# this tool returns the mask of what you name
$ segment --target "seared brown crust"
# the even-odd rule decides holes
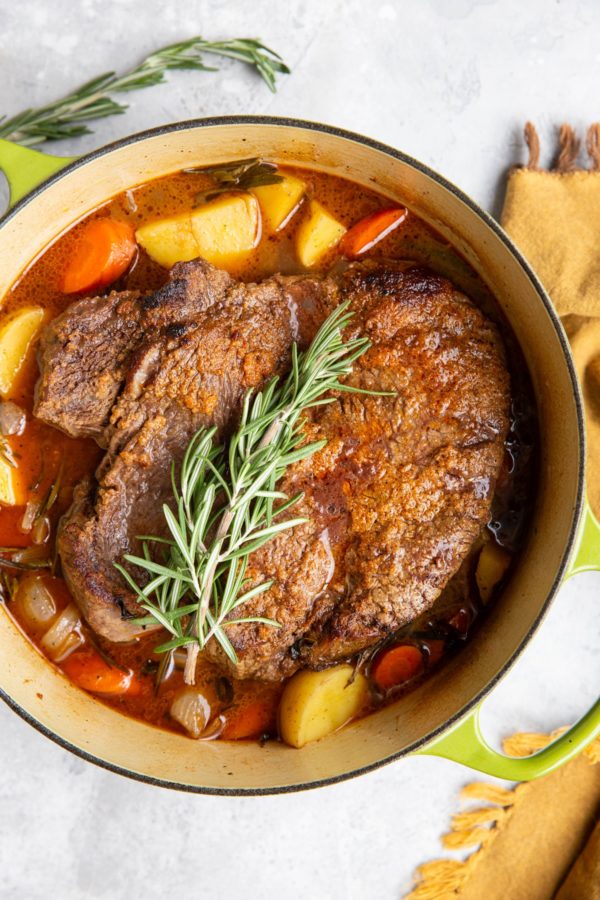
[[[96,483],[80,489],[73,507],[64,518],[58,536],[58,547],[66,580],[86,618],[97,631],[112,641],[128,641],[141,630],[130,618],[140,612],[134,593],[128,590],[114,565],[124,554],[139,551],[138,534],[163,534],[162,505],[171,499],[170,473],[172,460],[178,462],[196,429],[216,425],[222,434],[236,419],[244,393],[288,365],[296,319],[291,300],[277,280],[268,280],[259,285],[241,285],[201,260],[175,267],[169,284],[151,297],[139,300],[140,339],[130,352],[118,399],[100,436],[109,449],[98,470]],[[40,378],[44,386],[50,382],[47,358]],[[80,326],[77,304],[72,307],[74,327]],[[55,381],[56,409],[60,404],[60,385]],[[73,357],[73,365],[80,366],[79,357]]]
[[[331,277],[276,277],[256,286],[244,286],[199,261],[174,268],[172,283],[138,304],[142,336],[130,350],[119,394],[100,438],[110,446],[95,485],[81,491],[59,535],[59,553],[72,591],[92,626],[111,640],[127,640],[136,632],[121,610],[139,611],[133,595],[126,590],[112,563],[136,547],[136,534],[161,532],[162,504],[170,498],[169,469],[171,459],[180,460],[189,438],[198,427],[216,424],[223,435],[235,423],[243,393],[288,366],[291,341],[306,344],[329,312],[347,297],[355,314],[350,331],[367,334],[373,345],[355,366],[350,381],[355,386],[394,393],[386,397],[340,394],[331,405],[308,412],[305,428],[307,439],[327,438],[327,446],[309,460],[289,468],[281,489],[306,495],[294,512],[309,518],[305,524],[267,544],[250,558],[249,575],[256,584],[271,578],[275,585],[246,606],[243,613],[276,618],[281,628],[253,625],[230,626],[228,634],[238,652],[237,676],[278,679],[301,666],[320,667],[359,651],[429,608],[460,564],[488,517],[508,425],[509,381],[498,331],[450,282],[412,263],[388,261],[358,263]],[[226,665],[219,647],[213,644],[207,652]]]
[[[137,292],[113,292],[107,297],[86,298],[72,305],[45,328],[41,337],[38,354],[40,369],[43,374],[36,386],[34,415],[64,431],[72,437],[93,437],[101,443],[111,410],[121,388],[125,374],[125,367],[131,350],[139,342],[141,335]]]
[[[306,432],[308,440],[327,438],[327,446],[314,457],[289,469],[281,489],[291,495],[303,490],[305,498],[295,512],[308,518],[307,524],[268,543],[250,559],[249,576],[255,584],[272,579],[275,585],[244,608],[244,615],[269,616],[282,624],[279,630],[260,625],[233,626],[227,630],[239,657],[236,675],[278,679],[301,666],[320,667],[353,655],[428,609],[455,572],[487,519],[508,426],[509,380],[498,330],[446,280],[404,263],[369,263],[352,265],[339,282],[340,299],[350,298],[355,317],[351,329],[368,335],[373,346],[356,365],[348,382],[358,387],[396,392],[394,397],[341,394],[332,405],[309,411]],[[212,652],[222,660],[220,649],[213,646]]]

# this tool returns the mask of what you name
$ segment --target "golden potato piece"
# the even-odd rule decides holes
[[[3,456],[0,456],[0,504],[12,506],[23,505],[27,502],[27,487],[19,470],[16,466],[12,466]]]
[[[7,505],[17,505],[14,474],[16,470],[7,463],[4,459],[0,458],[0,503]]]
[[[296,248],[298,257],[301,264],[307,267],[313,267],[325,253],[339,241],[347,229],[339,222],[317,201],[311,200],[309,206],[309,214],[299,227],[296,238]]]
[[[17,376],[26,358],[29,348],[41,325],[44,315],[44,310],[40,307],[26,307],[19,310],[8,318],[0,327],[0,395],[4,398],[9,396]]]
[[[201,256],[211,263],[225,268],[242,254],[252,249],[260,239],[260,210],[257,199],[249,194],[226,194],[204,204],[196,210],[150,223],[139,228],[136,233],[136,240],[156,262],[168,268],[179,262],[187,261]]]
[[[284,176],[281,182],[257,187],[253,189],[253,194],[258,198],[264,220],[268,228],[274,232],[285,226],[303,198],[306,186],[304,182],[293,176]]]
[[[486,602],[490,599],[495,587],[505,574],[511,561],[511,555],[505,550],[492,541],[483,546],[478,559],[475,576],[477,585],[481,599]]]
[[[253,249],[260,239],[260,209],[256,198],[249,194],[225,195],[207,203],[191,214],[192,231],[198,245],[198,254],[214,264],[225,267],[236,257]]]
[[[156,221],[143,226],[136,231],[136,240],[146,251],[152,259],[166,268],[170,268],[177,262],[188,261],[195,258],[199,255],[197,243],[192,230],[190,212]]]
[[[362,711],[365,705],[368,694],[368,684],[365,676],[358,672],[352,681],[353,666],[345,664],[319,671],[303,670],[294,675],[285,687],[280,704],[279,717],[280,734],[284,741],[294,747],[299,748],[312,741],[317,740],[337,730]]]

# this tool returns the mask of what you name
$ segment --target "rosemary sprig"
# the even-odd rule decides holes
[[[64,471],[64,460],[62,460],[59,467],[56,477],[48,489],[45,495],[41,501],[35,515],[34,524],[43,518],[52,508],[58,499],[61,489]]]
[[[25,562],[16,560],[12,558],[7,558],[0,555],[0,570],[7,569],[12,569],[22,571],[26,571],[49,568],[51,564],[50,561],[46,559],[32,560]]]
[[[288,466],[307,458],[326,444],[325,440],[305,444],[301,416],[304,410],[333,402],[330,391],[369,393],[340,382],[371,344],[365,336],[342,341],[342,332],[352,318],[347,303],[340,305],[323,324],[307,351],[302,352],[293,344],[291,372],[283,382],[274,377],[260,393],[248,392],[244,400],[240,424],[227,445],[215,444],[216,428],[199,430],[186,450],[178,480],[173,469],[174,510],[167,503],[162,508],[170,535],[169,539],[141,536],[143,556],[127,555],[123,559],[145,573],[149,581],[141,587],[120,563],[117,567],[149,615],[139,620],[140,624],[162,625],[173,638],[157,648],[157,652],[170,652],[179,647],[186,647],[185,681],[193,684],[197,654],[214,636],[234,665],[238,658],[225,630],[229,625],[256,622],[276,627],[278,623],[261,617],[232,615],[247,602],[272,587],[269,581],[249,587],[245,576],[249,555],[277,534],[303,523],[306,519],[283,516],[302,496],[288,497],[276,487]]]
[[[91,133],[85,122],[125,112],[127,106],[114,100],[111,94],[127,92],[153,86],[165,81],[165,72],[174,69],[190,69],[215,72],[215,68],[204,64],[204,53],[239,60],[255,68],[271,91],[275,91],[276,74],[290,71],[279,55],[256,38],[243,38],[214,42],[197,36],[184,41],[169,45],[148,56],[139,66],[121,76],[111,71],[91,80],[65,98],[36,109],[28,109],[10,118],[0,117],[0,137],[28,146],[39,144],[45,141],[69,138]]]
[[[232,163],[202,168],[191,168],[184,170],[188,173],[209,175],[216,185],[196,195],[194,204],[199,205],[223,192],[234,191],[246,191],[256,187],[277,183],[283,181],[283,176],[277,173],[277,165],[257,158],[238,160]]]

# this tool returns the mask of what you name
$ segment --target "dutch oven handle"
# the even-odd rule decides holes
[[[0,139],[0,169],[6,177],[8,182],[10,193],[9,209],[32,190],[77,158],[78,157],[58,157],[39,152],[4,139]]]
[[[545,748],[529,756],[521,758],[510,757],[495,750],[488,744],[481,733],[479,719],[481,706],[479,706],[450,731],[417,752],[422,755],[432,755],[452,760],[489,775],[513,781],[528,781],[549,773],[575,756],[592,740],[600,734],[600,698],[584,716]],[[600,524],[586,503],[577,550],[567,571],[566,578],[582,572],[600,570]]]

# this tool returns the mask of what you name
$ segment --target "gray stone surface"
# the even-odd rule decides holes
[[[395,145],[440,170],[493,212],[498,212],[505,170],[522,156],[520,129],[529,117],[540,126],[547,160],[554,126],[565,119],[581,127],[597,115],[599,5],[593,0],[414,0],[360,3],[356,0],[228,0],[189,0],[184,4],[162,0],[29,0],[19,3],[0,0],[0,111],[5,114],[45,102],[106,69],[128,67],[160,44],[199,32],[211,37],[257,34],[283,54],[294,70],[275,96],[239,64],[224,64],[219,74],[174,72],[166,85],[131,96],[127,115],[97,123],[94,136],[52,147],[57,153],[81,152],[145,127],[196,116],[255,112],[298,116],[345,126]],[[171,895],[228,900],[235,897],[328,900],[398,899],[409,886],[414,866],[440,852],[438,838],[456,807],[456,793],[470,773],[453,763],[428,758],[407,760],[345,784],[305,794],[257,799],[204,798],[170,793],[128,781],[83,763],[43,738],[4,707],[0,708],[0,900],[44,900],[51,895],[66,900],[155,900]],[[516,730],[548,730],[575,719],[594,698],[600,672],[597,601],[600,576],[585,575],[563,588],[539,634],[484,708],[484,727],[491,740]]]

